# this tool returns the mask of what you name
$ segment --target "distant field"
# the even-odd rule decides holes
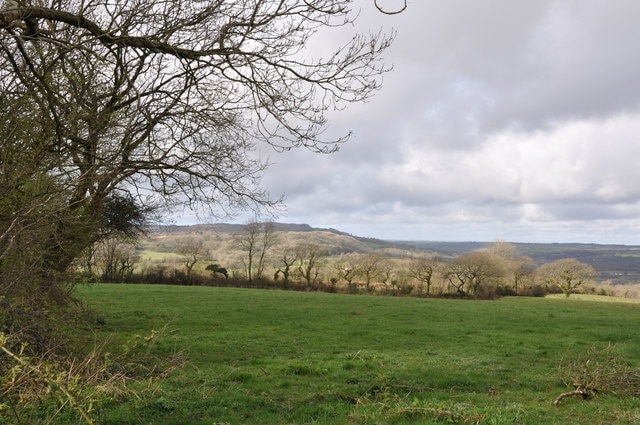
[[[134,385],[138,396],[114,396],[93,407],[100,424],[562,424],[640,424],[640,400],[605,393],[586,401],[575,397],[564,399],[559,407],[552,406],[553,399],[566,390],[559,377],[558,366],[562,360],[593,348],[611,345],[634,366],[640,366],[640,306],[633,304],[590,301],[577,299],[506,298],[495,301],[470,301],[362,296],[223,288],[102,284],[80,288],[79,294],[107,322],[98,336],[99,340],[115,333],[111,344],[117,345],[136,334],[144,335],[169,323],[172,331],[154,350],[167,352],[177,349],[186,351],[190,364],[161,381],[159,385],[144,383]]]
[[[607,296],[584,294],[571,294],[570,299],[574,301],[576,300],[587,301],[600,302],[623,303],[640,304],[640,298],[635,298],[612,296]],[[546,296],[546,298],[555,299],[566,299],[565,294],[551,294]]]
[[[150,250],[145,250],[142,254],[142,260],[161,261],[168,261],[178,263],[182,260],[177,254],[169,252],[169,253],[165,252],[161,252]]]

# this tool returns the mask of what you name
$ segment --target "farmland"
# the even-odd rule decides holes
[[[130,392],[101,397],[92,407],[99,424],[305,424],[353,424],[380,423],[417,424],[463,423],[502,424],[612,423],[635,424],[640,420],[640,401],[623,393],[602,392],[587,400],[577,397],[566,398],[555,408],[551,402],[569,387],[563,383],[561,366],[594,348],[613,352],[635,369],[640,363],[640,307],[636,304],[560,298],[504,298],[493,301],[446,300],[202,287],[104,284],[80,287],[80,297],[101,315],[96,337],[116,347],[130,339],[164,327],[169,330],[152,348],[160,356],[180,351],[187,362],[158,379],[130,382]]]

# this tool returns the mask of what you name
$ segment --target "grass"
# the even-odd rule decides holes
[[[571,294],[570,297],[573,300],[600,301],[599,302],[627,303],[631,303],[640,304],[640,298],[632,297],[611,296],[607,296],[587,294]],[[552,294],[545,296],[548,298],[566,298],[565,294]]]
[[[107,397],[93,407],[100,424],[510,424],[611,424],[634,424],[640,422],[640,400],[615,394],[601,394],[587,401],[573,397],[565,399],[558,408],[551,405],[556,396],[568,389],[562,384],[557,367],[563,359],[585,351],[594,346],[614,345],[634,367],[640,364],[640,307],[632,304],[556,299],[506,298],[495,301],[471,301],[380,297],[221,288],[131,285],[97,285],[80,288],[79,295],[105,319],[98,338],[113,335],[112,344],[119,344],[136,334],[145,334],[168,323],[173,331],[154,348],[160,353],[185,350],[189,364],[159,381],[133,383],[135,394]]]

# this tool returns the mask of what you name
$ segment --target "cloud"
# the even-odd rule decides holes
[[[275,164],[265,175],[264,184],[274,195],[286,194],[287,209],[280,219],[336,228],[365,236],[406,239],[618,242],[635,243],[640,236],[640,188],[637,184],[637,159],[640,155],[640,59],[635,44],[640,38],[640,5],[634,0],[541,0],[533,2],[490,0],[484,2],[413,0],[405,13],[391,17],[377,13],[372,6],[364,6],[355,29],[360,32],[395,27],[399,34],[387,57],[395,70],[385,76],[383,88],[371,101],[331,114],[329,134],[342,134],[353,129],[355,136],[334,155],[319,155],[303,150],[269,155]]]

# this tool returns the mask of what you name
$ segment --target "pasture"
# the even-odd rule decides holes
[[[572,389],[563,384],[558,366],[594,347],[616,351],[634,368],[640,367],[640,306],[636,304],[567,299],[511,298],[487,301],[404,298],[205,287],[103,284],[79,287],[79,295],[104,321],[95,338],[115,346],[165,326],[169,330],[152,349],[159,355],[182,351],[188,362],[160,379],[129,382],[130,392],[103,396],[93,407],[93,414],[100,424],[489,424],[635,424],[640,422],[640,401],[633,397],[607,392],[588,399],[568,396],[556,408],[552,403],[559,394]]]

